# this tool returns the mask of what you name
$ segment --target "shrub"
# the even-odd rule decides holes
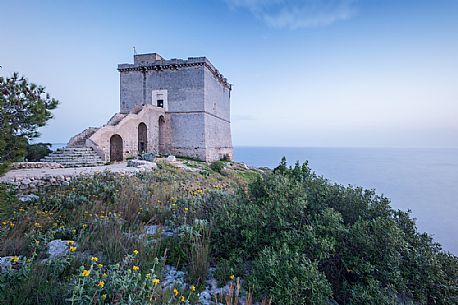
[[[37,162],[52,152],[51,148],[50,150],[51,144],[49,143],[37,143],[35,144],[28,144],[27,146],[25,159],[30,162]]]
[[[418,233],[414,222],[407,213],[392,210],[388,198],[376,195],[374,191],[356,187],[346,187],[331,183],[327,180],[314,174],[306,164],[289,167],[284,159],[272,173],[259,178],[250,185],[248,194],[240,193],[231,200],[221,198],[220,205],[212,209],[212,242],[217,260],[217,276],[232,270],[241,274],[250,273],[250,265],[255,264],[250,277],[264,296],[271,296],[274,304],[282,296],[288,295],[287,291],[277,292],[273,287],[280,291],[285,279],[279,280],[279,287],[274,286],[269,266],[281,268],[275,262],[283,260],[292,264],[302,264],[309,268],[311,263],[332,287],[333,297],[340,304],[392,304],[395,297],[404,296],[425,304],[455,304],[458,299],[458,258],[441,251],[440,246],[434,243],[428,235]],[[305,291],[300,290],[298,299],[307,295]],[[296,274],[285,267],[284,273]],[[289,300],[282,300],[279,304],[284,304]],[[268,249],[259,254],[259,249]]]
[[[340,304],[393,304],[397,298],[422,304],[458,304],[458,258],[446,253],[426,234],[419,233],[409,213],[393,210],[388,199],[371,190],[334,184],[314,174],[306,164],[288,167],[285,159],[274,171],[243,178],[234,169],[228,169],[225,174],[204,176],[196,172],[183,172],[164,163],[162,169],[133,176],[121,176],[105,173],[72,181],[69,186],[51,187],[41,193],[39,202],[21,203],[9,189],[0,184],[0,255],[31,255],[36,253],[38,258],[46,258],[47,243],[53,239],[74,240],[78,243],[77,255],[53,261],[51,265],[37,262],[10,273],[0,275],[0,290],[5,288],[6,304],[63,304],[67,296],[76,303],[95,304],[101,303],[126,304],[130,298],[137,304],[152,302],[159,304],[196,303],[196,296],[188,291],[173,291],[166,287],[151,286],[151,275],[159,276],[164,262],[188,272],[188,282],[201,287],[210,263],[216,263],[215,276],[222,287],[230,281],[233,292],[219,294],[219,301],[235,304],[240,282],[266,304],[271,297],[274,304],[322,304],[332,298]],[[85,278],[77,268],[81,263],[74,257],[84,257],[87,253],[98,256],[103,266],[86,262],[82,268],[92,272]],[[158,230],[154,236],[146,236],[144,226],[154,224]],[[234,277],[242,277],[235,287]],[[140,270],[131,270],[135,264]],[[132,255],[134,248],[139,252]],[[248,187],[246,180],[252,180]]]
[[[216,162],[211,163],[210,168],[214,171],[220,173],[221,173],[225,166],[225,165],[223,161],[214,161]]]
[[[331,288],[324,275],[318,271],[317,263],[312,263],[305,255],[290,251],[288,246],[284,245],[281,249],[277,250],[272,248],[268,248],[262,251],[258,258],[254,262],[253,269],[249,279],[249,283],[254,289],[255,296],[262,297],[271,297],[273,304],[292,305],[308,305],[327,304],[331,296],[332,292]]]

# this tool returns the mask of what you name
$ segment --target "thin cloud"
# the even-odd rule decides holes
[[[325,26],[341,21],[347,20],[356,15],[357,11],[355,3],[358,0],[226,0],[230,8],[235,9],[245,9],[254,15],[257,19],[261,20],[269,26],[276,28],[282,28],[295,29]]]

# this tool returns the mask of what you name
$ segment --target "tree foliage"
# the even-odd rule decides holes
[[[7,168],[9,163],[24,158],[28,141],[39,136],[38,128],[44,126],[48,120],[52,118],[51,110],[55,109],[58,104],[58,100],[54,99],[46,92],[44,87],[28,82],[28,80],[15,73],[10,77],[0,77],[0,174],[4,172]]]

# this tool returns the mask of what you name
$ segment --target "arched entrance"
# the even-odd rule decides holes
[[[159,154],[164,154],[165,150],[165,138],[164,129],[165,121],[164,116],[160,116],[159,119]]]
[[[138,154],[143,154],[141,153],[147,152],[147,128],[146,124],[142,122],[138,126]]]
[[[120,135],[116,134],[110,137],[110,160],[111,162],[118,161],[122,161],[123,159],[123,141]]]

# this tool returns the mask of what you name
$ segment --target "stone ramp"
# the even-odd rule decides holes
[[[47,156],[40,161],[45,162],[53,162],[61,164],[65,167],[89,167],[105,165],[103,161],[92,148],[84,147],[65,147],[54,152]]]
[[[85,146],[85,144],[86,140],[94,134],[99,128],[97,127],[89,127],[80,133],[72,137],[69,141],[67,145],[67,147],[81,147]]]

